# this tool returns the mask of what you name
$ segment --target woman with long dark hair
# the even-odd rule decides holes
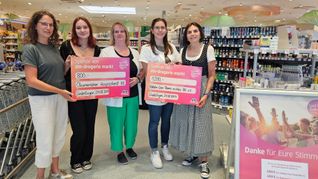
[[[97,99],[91,99],[89,100],[83,100],[72,103],[70,101],[68,104],[68,113],[73,133],[70,143],[71,158],[70,163],[72,171],[76,173],[80,173],[86,170],[90,170],[92,167],[91,159],[93,152],[94,140],[95,120],[97,111],[98,101]],[[92,29],[90,22],[84,17],[77,17],[73,22],[71,39],[63,42],[61,46],[60,51],[62,57],[65,61],[65,71],[64,71],[66,82],[66,86],[67,90],[71,91],[71,85],[70,62],[74,56],[81,57],[98,57],[100,53],[100,48],[96,45],[96,41],[93,36]]]
[[[151,153],[151,162],[155,168],[162,168],[163,166],[158,148],[158,126],[161,118],[161,142],[162,152],[165,160],[172,161],[173,157],[169,151],[168,146],[170,127],[170,119],[173,108],[173,104],[155,101],[151,101],[147,100],[146,102],[148,105],[150,118],[148,128],[149,141],[152,152]],[[174,45],[168,42],[167,35],[168,32],[166,19],[161,18],[157,18],[152,21],[150,35],[150,43],[142,47],[140,55],[140,60],[146,73],[147,69],[148,62],[165,63],[169,63],[178,62],[179,54]]]

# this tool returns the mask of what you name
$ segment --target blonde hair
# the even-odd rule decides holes
[[[114,27],[117,25],[122,26],[125,32],[126,37],[125,39],[125,43],[128,47],[129,46],[130,38],[129,40],[128,28],[127,30],[126,26],[119,22],[115,22],[112,26],[111,30],[110,39],[110,45],[115,45],[114,32]]]

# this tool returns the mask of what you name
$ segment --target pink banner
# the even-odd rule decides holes
[[[201,72],[203,68],[199,67],[180,65],[165,64],[157,63],[148,63],[145,94],[145,100],[176,103],[179,104],[185,104],[196,105],[199,101],[201,85]]]
[[[72,91],[75,96],[73,97],[78,100],[91,99],[113,97],[120,97],[129,96],[130,91],[129,88],[129,82],[130,66],[128,58],[111,58],[103,57],[99,58],[95,57],[89,58],[80,58],[72,59],[71,64]]]
[[[239,163],[239,178],[248,179],[270,179],[274,178],[285,179],[313,179],[318,178],[318,118],[317,120],[318,99],[315,99],[311,96],[283,96],[267,94],[266,95],[258,94],[254,95],[250,94],[241,94],[240,101],[240,123],[239,127],[240,139],[239,148],[240,152]]]

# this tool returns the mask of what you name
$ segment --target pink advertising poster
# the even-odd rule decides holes
[[[145,100],[168,102],[182,104],[196,105],[199,101],[201,84],[201,73],[202,69],[201,67],[197,67],[181,65],[177,65],[156,63],[148,63],[146,82],[145,96]]]
[[[72,91],[75,96],[74,96],[77,100],[94,99],[99,98],[116,97],[120,97],[129,96],[129,82],[130,66],[128,58],[118,58],[92,57],[90,58],[78,58],[72,59],[71,64]]]
[[[275,94],[275,91],[268,94],[254,93],[256,94],[241,93],[239,99],[239,124],[237,124],[239,132],[239,179],[318,179],[318,95],[298,95],[295,93],[288,95],[286,94]]]

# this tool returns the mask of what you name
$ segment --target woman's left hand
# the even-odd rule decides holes
[[[200,108],[204,107],[206,103],[208,96],[207,95],[203,95],[200,100],[196,106]]]
[[[132,87],[139,83],[139,79],[137,77],[133,77],[131,78],[130,79],[130,87]]]

